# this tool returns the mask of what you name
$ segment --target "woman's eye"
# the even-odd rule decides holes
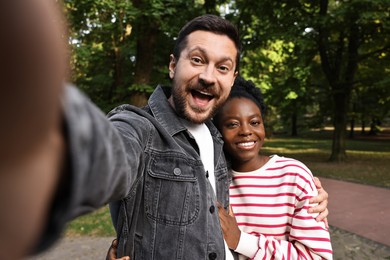
[[[232,122],[228,123],[227,124],[226,122],[225,127],[229,128],[233,128],[238,126],[238,123]]]
[[[261,122],[259,121],[254,121],[250,123],[252,124],[250,125],[257,126],[261,124]]]

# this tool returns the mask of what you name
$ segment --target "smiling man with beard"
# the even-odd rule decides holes
[[[173,81],[172,86],[172,95],[169,99],[170,103],[179,115],[189,121],[198,124],[203,123],[209,119],[216,111],[219,106],[226,100],[237,73],[236,66],[236,57],[238,54],[238,50],[234,43],[228,36],[215,34],[211,32],[203,31],[196,31],[188,35],[186,48],[182,50],[180,56],[171,55],[171,60],[169,66],[170,76]]]
[[[216,111],[227,98],[238,72],[239,40],[236,28],[222,18],[206,14],[191,21],[181,30],[173,53],[170,57],[169,75],[172,80],[172,87],[158,86],[150,98],[147,106],[141,110],[128,106],[119,107],[109,114],[110,120],[126,139],[128,153],[131,159],[129,163],[133,172],[131,185],[133,191],[125,199],[111,205],[111,211],[118,235],[118,256],[129,255],[133,259],[143,258],[148,259],[208,259],[225,258],[224,242],[218,218],[216,201],[220,201],[224,206],[228,208],[228,186],[229,180],[226,162],[222,150],[222,138],[210,120]],[[130,212],[138,212],[138,214],[127,214]]]

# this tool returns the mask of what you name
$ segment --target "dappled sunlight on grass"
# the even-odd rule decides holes
[[[276,154],[297,159],[306,164],[312,171],[315,176],[320,176],[378,186],[383,187],[390,188],[390,174],[388,169],[390,169],[390,142],[375,141],[347,140],[347,161],[342,163],[332,163],[328,161],[331,151],[332,141],[322,139],[318,140],[299,138],[274,138],[270,140],[266,140],[262,153],[267,155]]]
[[[315,153],[319,153],[323,154],[324,153],[322,150],[315,148],[297,149],[287,148],[281,147],[283,148],[266,148],[262,149],[262,153],[267,154],[276,153],[280,155],[284,155],[286,156],[289,154],[296,154]]]
[[[347,150],[347,154],[363,155],[365,157],[373,156],[384,157],[388,157],[386,158],[390,159],[390,152],[374,151],[365,151],[351,150]]]
[[[279,148],[283,147],[283,149],[290,150],[299,150],[311,148],[322,149],[320,150],[326,149],[330,149],[331,147],[331,143],[327,140],[316,140],[297,138],[275,138],[273,139],[268,139],[265,141],[264,148]]]

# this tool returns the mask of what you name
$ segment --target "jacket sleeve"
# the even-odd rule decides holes
[[[143,154],[143,144],[147,142],[143,140],[148,124],[137,122],[141,117],[129,118],[125,120],[111,120],[79,90],[73,86],[67,84],[62,102],[63,114],[64,136],[67,149],[65,161],[61,176],[43,232],[35,248],[36,253],[45,250],[59,238],[66,225],[66,223],[83,214],[89,213],[105,205],[110,202],[119,200],[125,197],[131,189],[143,165],[141,162]]]
[[[120,120],[113,122],[85,96],[79,90],[71,86],[66,89],[66,95],[64,105],[68,150],[68,166],[71,183],[71,189],[70,193],[71,199],[69,206],[70,216],[72,218],[91,211],[100,207],[112,201],[118,200],[125,197],[131,188],[132,183],[135,181],[143,152],[142,143],[142,136],[137,136],[138,133],[144,133],[140,130],[136,131],[131,126],[140,126],[140,122],[132,122],[130,117],[128,121]]]

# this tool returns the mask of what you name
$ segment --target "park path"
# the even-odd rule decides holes
[[[330,196],[330,202],[328,206],[330,211],[329,222],[331,226],[330,231],[335,260],[353,259],[354,260],[363,260],[390,259],[390,209],[388,200],[390,199],[390,189],[381,188],[325,178],[320,178],[322,183]],[[109,246],[113,238],[111,237],[65,237],[47,252],[38,256],[26,259],[27,260],[50,260],[54,259],[79,260],[100,259],[104,260]]]
[[[334,179],[320,178],[321,182],[330,195],[329,204],[328,208],[330,212],[329,219],[330,225],[359,235],[377,242],[381,243],[390,247],[390,189],[376,187],[349,182],[333,180]]]

